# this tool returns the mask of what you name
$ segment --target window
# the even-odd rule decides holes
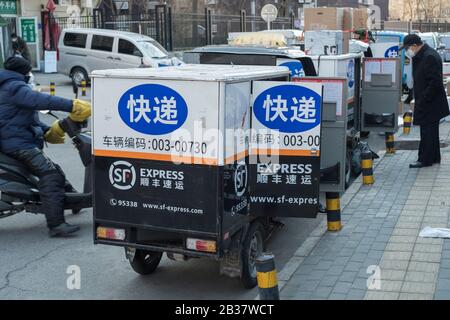
[[[114,39],[113,37],[94,35],[92,39],[92,42],[91,49],[103,51],[112,52],[113,45]]]
[[[141,49],[145,52],[152,58],[165,58],[169,57],[167,52],[158,42],[154,41],[139,41],[139,45]]]
[[[119,39],[119,44],[118,53],[121,54],[133,55],[134,56],[141,57],[143,56],[139,49],[132,43],[128,41],[123,39]]]
[[[87,34],[77,33],[66,33],[64,37],[64,41],[63,41],[65,46],[81,48],[85,48],[86,46]]]

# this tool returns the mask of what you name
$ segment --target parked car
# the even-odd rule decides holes
[[[446,46],[445,50],[445,54],[444,61],[449,62],[450,62],[450,33],[447,33],[440,35],[440,42]]]
[[[58,49],[59,53],[58,66],[58,72],[68,75],[75,84],[80,85],[83,80],[88,81],[90,73],[95,70],[110,69],[135,68],[140,66],[155,67],[178,65],[182,63],[178,58],[169,58],[169,53],[156,41],[152,38],[147,36],[135,33],[113,30],[81,28],[69,28],[62,31],[59,42]]]
[[[418,34],[421,38],[423,42],[428,44],[431,47],[437,51],[440,55],[443,61],[445,61],[445,45],[440,42],[439,37],[435,34],[437,33],[430,32],[426,32],[428,33],[420,33]]]

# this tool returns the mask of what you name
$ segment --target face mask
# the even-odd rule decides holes
[[[415,56],[415,52],[410,48],[406,51],[406,55],[410,58],[413,58]]]

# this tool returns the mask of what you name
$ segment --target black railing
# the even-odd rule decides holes
[[[58,24],[62,29],[71,27],[90,28],[100,28],[134,32],[146,35],[155,39],[169,51],[176,50],[182,50],[209,44],[226,44],[228,40],[228,35],[230,32],[259,31],[267,29],[267,23],[258,16],[250,16],[246,15],[245,11],[241,11],[239,15],[222,15],[214,14],[209,10],[205,10],[205,12],[200,14],[188,13],[179,13],[173,14],[170,7],[163,5],[158,5],[154,9],[147,12],[136,15],[107,15],[102,11],[98,9],[94,10],[93,16],[83,16],[76,18],[64,17],[53,18],[52,22]],[[289,17],[280,17],[275,21],[271,23],[271,29],[293,29],[295,16],[293,15]]]

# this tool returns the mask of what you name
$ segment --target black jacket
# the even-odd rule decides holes
[[[36,148],[43,148],[44,134],[49,127],[39,121],[38,110],[57,110],[71,112],[73,102],[70,100],[52,96],[44,93],[35,92],[29,87],[25,81],[25,76],[16,72],[1,69],[0,74],[0,152],[11,153],[20,150],[26,150]]]
[[[422,48],[413,58],[413,68],[414,90],[415,103],[414,112],[414,125],[420,125],[431,124],[449,115],[449,107],[443,83],[443,63],[438,53],[426,44]]]

